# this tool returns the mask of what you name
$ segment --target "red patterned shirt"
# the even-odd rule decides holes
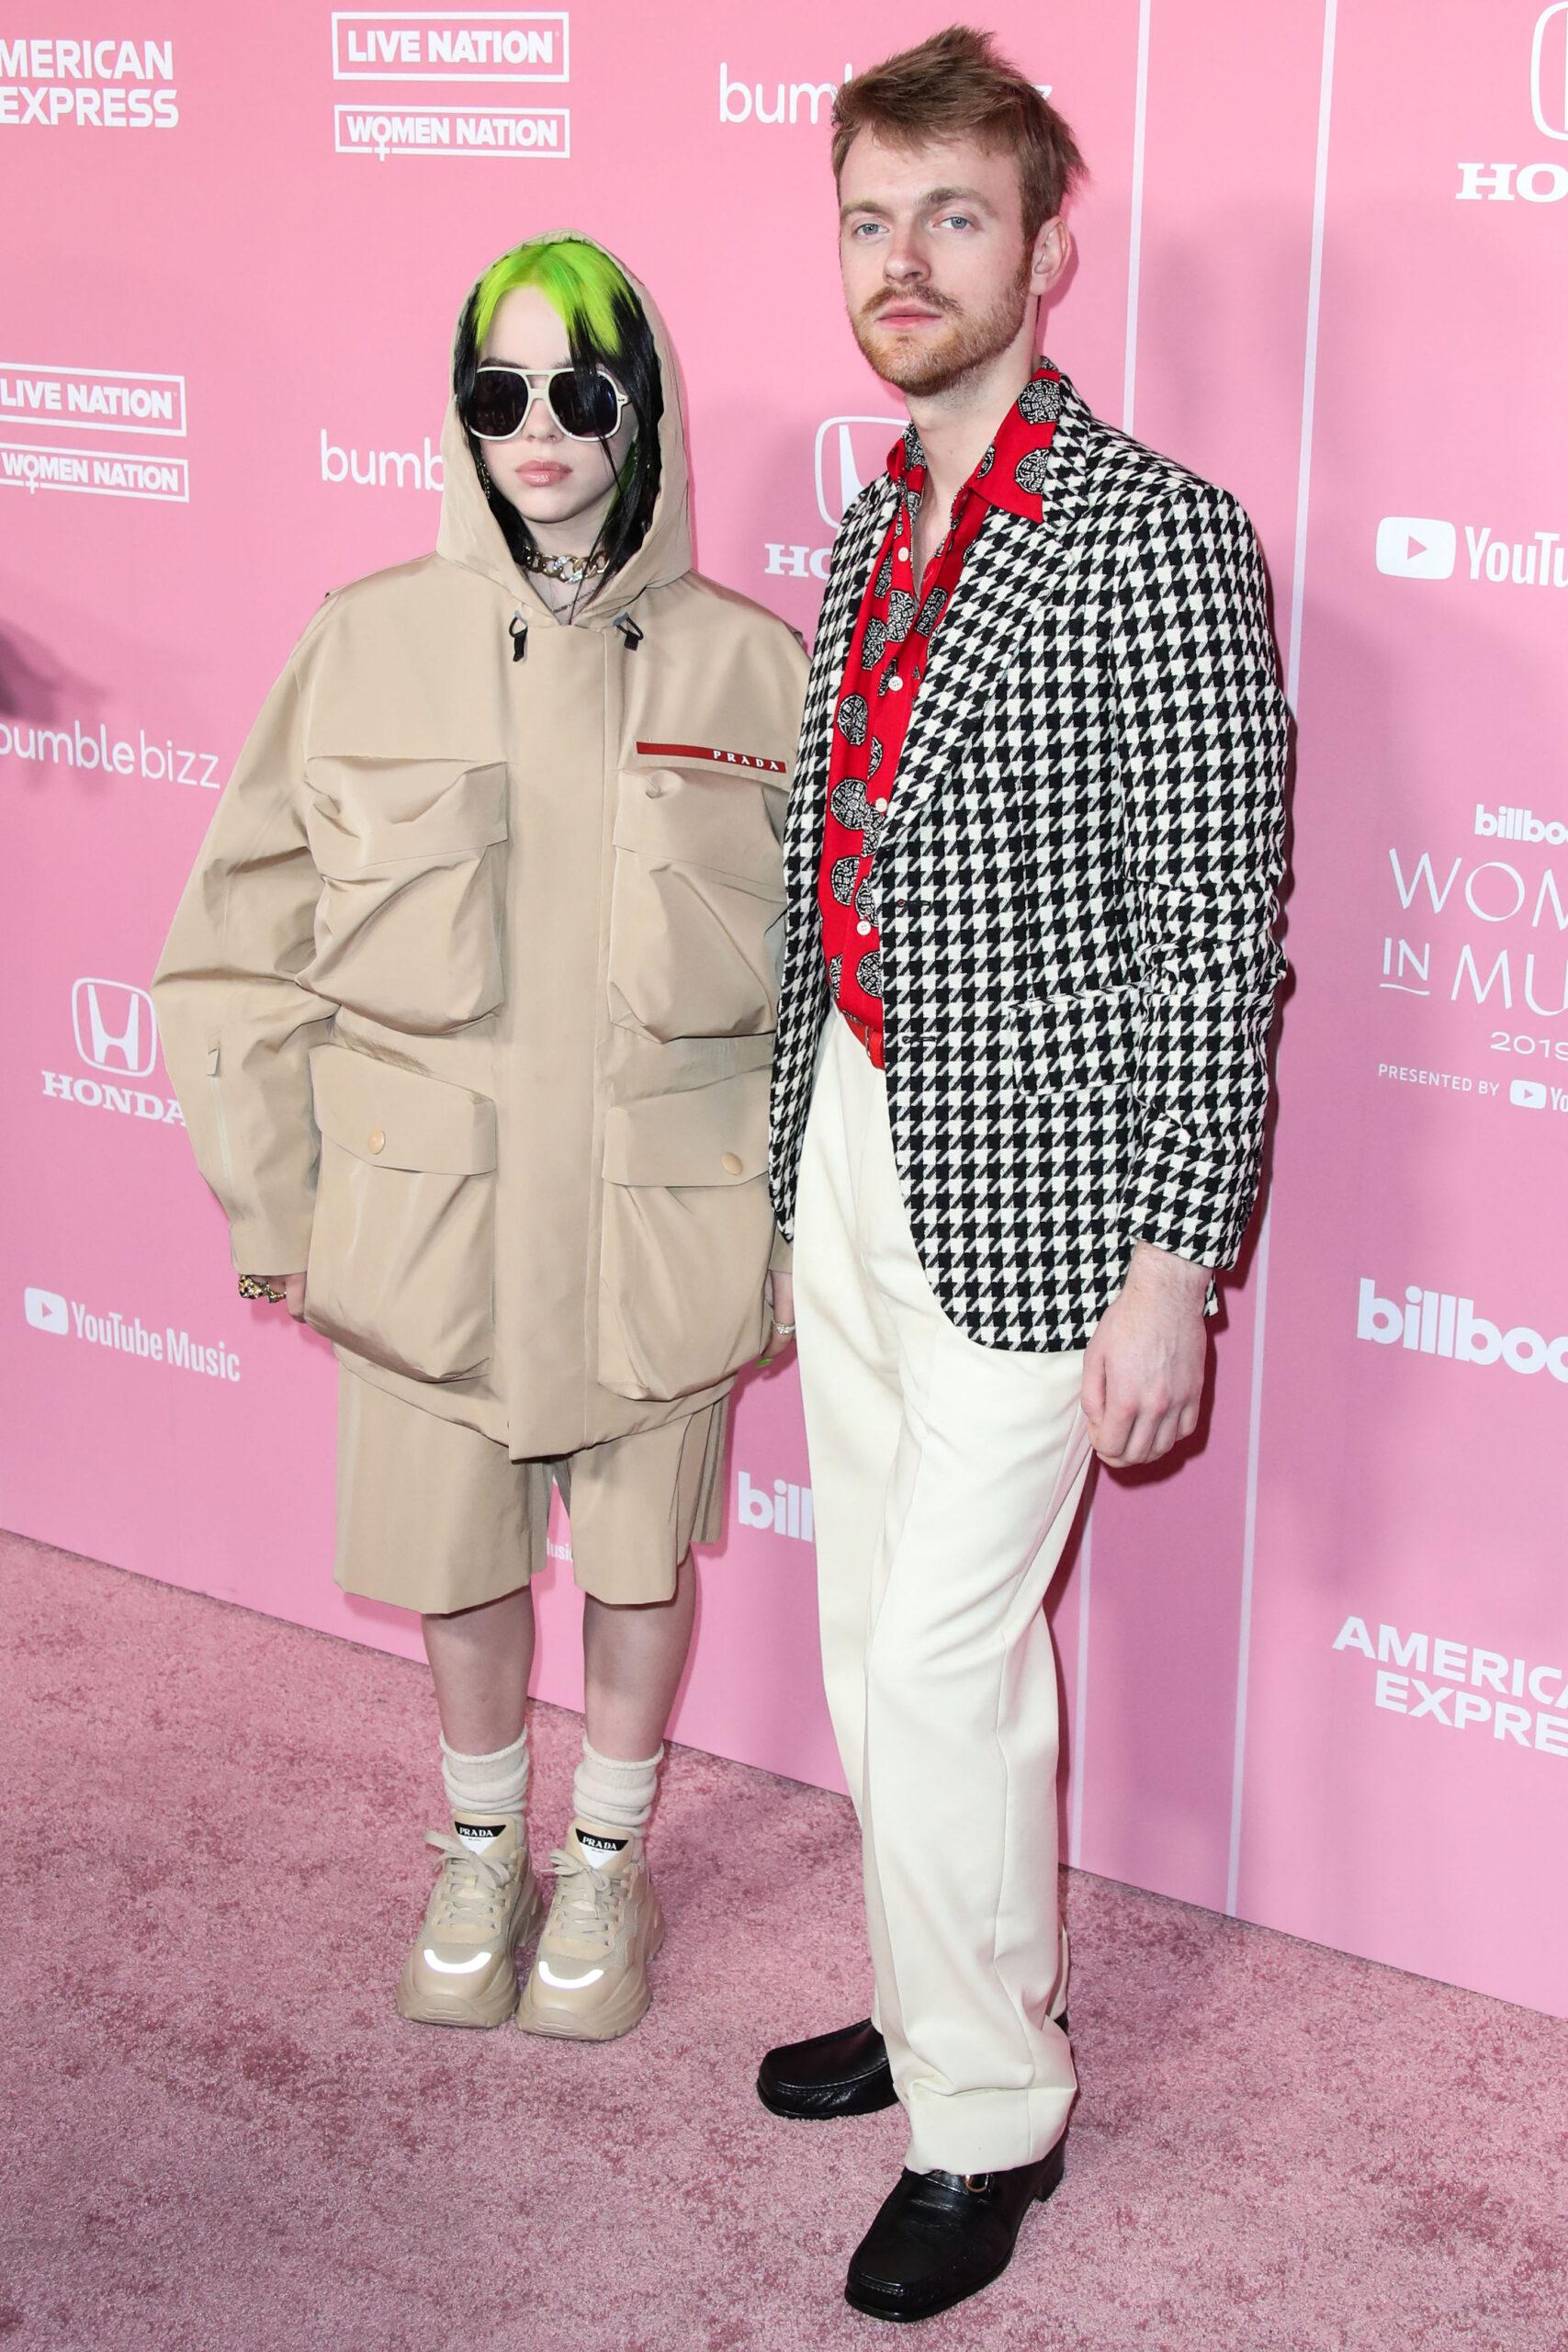
[[[872,876],[912,708],[933,635],[959,584],[964,560],[994,505],[1037,521],[1042,517],[1046,459],[1060,403],[1057,372],[1042,364],[1009,410],[992,443],[953,502],[948,534],[928,565],[917,594],[913,581],[913,519],[928,481],[924,455],[912,424],[889,453],[887,472],[900,492],[891,524],[874,563],[853,632],[836,708],[818,897],[831,997],[878,1069],[884,1062],[880,939]]]

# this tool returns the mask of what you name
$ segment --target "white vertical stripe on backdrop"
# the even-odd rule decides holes
[[[1130,193],[1127,302],[1124,349],[1122,430],[1133,431],[1140,278],[1150,26],[1153,0],[1140,0]],[[1078,1620],[1072,1724],[1071,1792],[1067,1860],[1074,1866],[1080,1860],[1086,1780],[1085,1773],[1089,1627],[1092,1583],[1092,1538],[1093,1487],[1091,1483],[1076,1569],[1078,1591]]]
[[[1066,1860],[1071,1866],[1078,1865],[1081,1856],[1085,1785],[1084,1767],[1089,1645],[1089,1623],[1092,1565],[1092,1509],[1086,1515],[1075,1573],[1077,1580],[1078,1610],[1070,1765],[1071,1785]]]
[[[1323,257],[1337,6],[1337,0],[1325,0],[1303,368],[1303,387],[1290,608],[1286,650],[1286,695],[1294,712],[1299,684]],[[1264,1362],[1272,1209],[1266,1204],[1260,1223],[1257,1256],[1255,1318],[1244,1532],[1231,1814],[1225,1911],[1234,1917],[1237,1905],[1244,1791]]]
[[[1140,0],[1130,206],[1127,310],[1122,428],[1130,434],[1134,428],[1137,335],[1137,317],[1140,280],[1149,47],[1152,0]]]

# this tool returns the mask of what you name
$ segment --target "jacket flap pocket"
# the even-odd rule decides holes
[[[694,865],[718,872],[760,895],[784,899],[781,848],[784,797],[764,795],[750,770],[651,763],[627,766],[620,779],[614,840],[617,848],[634,851],[651,865]]]
[[[1121,1084],[1131,1080],[1135,1067],[1140,1001],[1136,989],[1123,989],[1042,997],[1010,1007],[1009,1017],[1018,1073],[1023,1082],[1043,1089],[1060,1091],[1087,1086]]]
[[[491,1170],[496,1166],[496,1108],[490,1099],[338,1046],[322,1046],[312,1050],[310,1063],[317,1124],[323,1136],[372,1166],[468,1175]]]
[[[367,865],[408,860],[430,863],[475,855],[507,838],[507,770],[503,762],[475,765],[459,759],[394,759],[315,756],[307,763],[308,829],[318,868],[325,875],[351,874]]]
[[[605,1119],[604,1175],[612,1182],[667,1186],[737,1185],[763,1174],[768,1162],[768,1073],[761,1070],[739,1073],[707,1086],[668,1095],[647,1098],[611,1107]]]

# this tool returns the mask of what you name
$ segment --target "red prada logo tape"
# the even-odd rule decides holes
[[[785,762],[746,752],[690,744],[652,742],[637,741],[637,751],[641,754],[682,761],[697,760],[783,775],[786,773]]]

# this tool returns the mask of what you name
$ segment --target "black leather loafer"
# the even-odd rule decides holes
[[[896,2322],[913,2322],[937,2315],[993,2282],[1010,2265],[1022,2219],[1032,2202],[1045,2200],[1061,2182],[1065,2155],[1065,2138],[1032,2165],[1007,2171],[963,2176],[940,2171],[919,2174],[905,2170],[851,2261],[845,2290],[846,2301],[861,2312]]]
[[[758,2096],[771,2112],[791,2118],[821,2120],[874,2112],[895,2104],[896,2095],[883,2036],[869,2020],[769,2051],[761,2063],[757,2080]]]
[[[773,2113],[793,2119],[824,2120],[871,2113],[894,2104],[896,2097],[884,2039],[869,2019],[769,2052],[761,2063],[756,2086],[761,2101]],[[1066,2033],[1069,2025],[1065,2013],[1055,2021]]]
[[[884,2039],[868,2017],[856,2025],[841,2025],[835,2034],[812,2034],[809,2041],[789,2041],[766,2054],[757,2074],[757,2098],[775,2113],[823,2122],[839,2114],[877,2114],[878,2108],[891,2108],[897,2096]],[[1067,2015],[1055,2021],[1067,2033]]]

